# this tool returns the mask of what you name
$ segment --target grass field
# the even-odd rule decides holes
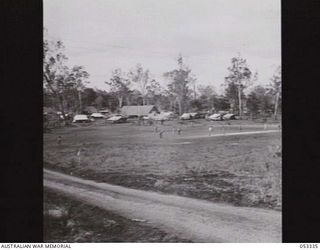
[[[48,134],[44,134],[44,157],[45,167],[58,170],[70,174],[103,182],[141,189],[168,193],[220,202],[231,203],[235,205],[261,207],[281,210],[281,156],[277,155],[276,146],[281,146],[281,133],[277,133],[216,137],[208,137],[208,126],[213,124],[213,133],[217,134],[233,132],[254,131],[268,129],[279,129],[277,124],[265,126],[261,124],[246,121],[216,122],[199,121],[192,123],[165,122],[165,125],[156,125],[158,131],[165,131],[161,140],[155,126],[138,126],[134,124],[128,124],[106,125],[98,123],[94,125],[64,128],[56,130]],[[173,127],[182,129],[181,134],[173,133]],[[62,144],[58,145],[57,140],[58,136],[62,136]],[[80,149],[80,158],[77,154]]]

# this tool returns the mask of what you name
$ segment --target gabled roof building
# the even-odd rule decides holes
[[[147,116],[154,113],[160,113],[156,106],[152,105],[147,105],[143,106],[123,106],[121,109],[121,114],[125,116]]]

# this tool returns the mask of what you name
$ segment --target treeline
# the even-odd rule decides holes
[[[45,39],[44,44],[43,68],[44,74],[44,106],[59,110],[65,118],[66,113],[84,113],[90,106],[99,109],[108,109],[113,112],[118,111],[123,105],[155,105],[162,110],[173,111],[180,115],[185,112],[212,111],[226,110],[241,116],[246,115],[252,118],[264,116],[272,116],[276,119],[278,114],[281,110],[281,68],[279,67],[270,78],[270,82],[263,85],[259,84],[258,74],[251,71],[248,66],[246,60],[239,55],[231,59],[228,73],[223,84],[225,93],[218,95],[212,85],[199,84],[191,69],[184,63],[182,55],[178,57],[177,68],[163,74],[167,82],[166,86],[151,77],[149,70],[138,64],[130,72],[125,72],[119,68],[113,71],[110,79],[105,82],[109,87],[109,92],[89,87],[89,75],[82,66],[67,67],[68,58],[64,53],[64,47],[61,41],[49,41]]]

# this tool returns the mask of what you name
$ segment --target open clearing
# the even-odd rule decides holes
[[[281,145],[281,132],[226,136],[208,137],[208,126],[212,124],[214,134],[247,132],[255,131],[278,130],[278,125],[268,124],[267,128],[262,124],[246,123],[242,121],[233,121],[229,124],[220,122],[212,123],[205,121],[198,121],[194,123],[184,123],[168,122],[164,125],[157,125],[158,131],[165,131],[161,140],[154,126],[138,126],[133,124],[97,125],[73,127],[58,129],[49,134],[44,134],[44,159],[46,168],[60,171],[72,175],[107,183],[133,188],[166,193],[224,203],[230,203],[237,206],[251,206],[281,210],[281,157],[277,156],[275,148]],[[181,136],[173,132],[173,127],[182,129]],[[62,145],[57,144],[58,135],[62,136]]]

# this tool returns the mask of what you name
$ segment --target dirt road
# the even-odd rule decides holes
[[[44,186],[68,196],[70,196],[83,202],[111,211],[128,218],[141,220],[167,232],[171,232],[176,235],[198,242],[281,242],[281,213],[276,211],[253,208],[235,207],[223,204],[217,204],[201,200],[138,190],[87,180],[55,172],[48,170],[44,170]]]
[[[202,138],[220,137],[233,136],[250,135],[254,134],[258,134],[275,133],[279,133],[282,131],[278,130],[264,130],[260,131],[255,131],[237,132],[232,132],[216,134],[213,134],[210,136],[206,134],[207,135],[201,135],[183,136],[178,139],[185,139]]]

